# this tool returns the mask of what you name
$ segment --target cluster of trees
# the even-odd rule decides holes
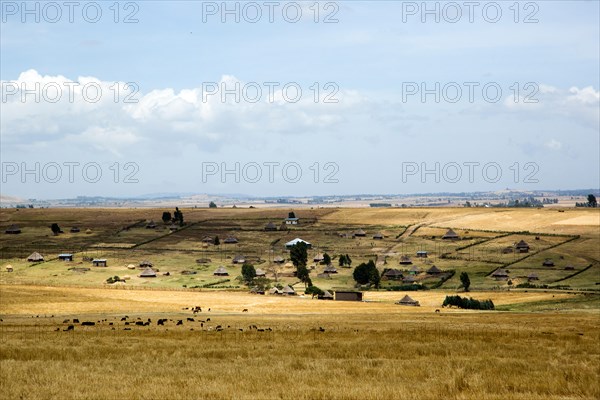
[[[353,273],[353,277],[355,281],[359,284],[364,285],[368,284],[374,286],[378,289],[381,279],[381,277],[379,273],[373,260],[370,260],[366,263],[361,263],[354,269]]]
[[[450,306],[455,306],[464,309],[489,310],[493,310],[495,307],[491,299],[481,301],[471,298],[461,297],[457,295],[452,296],[446,296],[446,297],[442,305],[443,307]]]
[[[462,272],[460,275],[461,287],[463,287],[464,291],[467,292],[469,291],[470,283],[470,279],[467,273],[466,272]]]
[[[598,207],[597,199],[596,198],[593,194],[589,194],[587,197],[588,202],[578,202],[574,205],[577,207],[587,207],[594,208]]]
[[[217,208],[216,202],[215,204],[212,200],[209,204],[209,208]]]
[[[344,254],[341,254],[338,259],[339,266],[342,267],[346,266],[350,267],[352,263],[352,261],[349,255],[348,254],[342,255]]]
[[[305,242],[299,242],[290,248],[290,257],[293,264],[296,268],[296,276],[305,284],[305,288],[312,286],[312,282],[310,278],[310,272],[307,267],[308,253],[308,248]]]
[[[179,209],[177,206],[175,211],[174,212],[172,216],[171,213],[167,211],[163,212],[162,217],[162,221],[166,224],[170,222],[177,223],[181,226],[185,225],[184,224],[184,221],[183,214]]]

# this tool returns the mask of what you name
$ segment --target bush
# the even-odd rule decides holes
[[[481,301],[471,298],[461,297],[457,295],[453,296],[446,296],[446,297],[442,305],[443,307],[450,306],[455,306],[459,308],[465,309],[488,310],[493,310],[495,307],[491,299]]]

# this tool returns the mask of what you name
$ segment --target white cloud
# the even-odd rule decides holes
[[[563,147],[562,143],[558,141],[555,139],[551,139],[551,140],[545,143],[545,147],[546,147],[552,150],[559,150]]]

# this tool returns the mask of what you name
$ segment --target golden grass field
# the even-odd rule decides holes
[[[183,209],[189,227],[176,233],[122,227],[152,219],[159,223],[161,210],[124,210],[1,210],[0,225],[20,224],[24,234],[0,237],[0,399],[505,399],[600,399],[600,268],[600,210],[519,209],[515,210],[457,209],[301,209],[296,212],[311,222],[287,232],[263,233],[262,228],[267,221],[278,221],[288,211],[252,209]],[[257,267],[268,268],[270,256],[286,253],[276,246],[297,236],[306,238],[332,254],[351,253],[355,264],[387,254],[387,266],[396,267],[399,256],[424,247],[431,251],[429,260],[415,262],[421,269],[434,264],[458,273],[438,289],[407,293],[421,304],[420,308],[393,304],[408,292],[365,290],[363,302],[322,301],[306,296],[286,297],[250,294],[235,278],[241,269],[226,260],[234,254],[260,255],[267,260]],[[441,308],[445,295],[457,293],[461,270],[470,274],[474,290],[467,295],[479,300],[493,299],[495,312]],[[507,264],[515,283],[534,270],[548,289],[514,289],[487,276],[493,269]],[[22,258],[39,247],[52,257],[63,251],[76,251],[75,263],[52,261],[32,265]],[[172,275],[146,280],[124,266],[147,258]],[[211,270],[223,263],[231,273],[230,290],[183,288],[215,281]],[[235,235],[242,240],[232,248],[201,247],[199,240],[206,234]],[[352,269],[343,269],[331,280],[316,277],[319,266],[312,273],[315,284],[323,288],[350,287]],[[361,227],[371,233],[382,230],[387,236],[383,241],[340,239],[336,234]],[[531,254],[522,259],[513,254],[501,255],[498,250],[523,237],[535,247]],[[76,274],[68,270],[68,266],[87,266],[80,256],[109,257],[109,267]],[[436,238],[450,226],[465,238],[448,244]],[[133,275],[123,286],[105,285],[105,278],[117,274]],[[67,233],[52,237],[47,226],[57,221]],[[68,234],[71,225],[93,230],[91,234]],[[303,286],[290,277],[281,279],[301,293]],[[213,260],[208,266],[197,266],[194,259],[207,256]],[[552,269],[538,264],[550,257],[558,263]],[[94,327],[73,323],[73,319],[95,322]],[[182,276],[180,270],[196,270],[196,276]],[[201,306],[204,312],[193,315],[189,307]],[[576,270],[564,271],[565,264],[573,264]],[[166,318],[166,325],[157,325],[158,318]],[[134,324],[151,319],[147,327]],[[10,262],[15,272],[4,271]]]

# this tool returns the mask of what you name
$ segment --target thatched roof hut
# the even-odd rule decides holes
[[[420,306],[420,303],[417,301],[413,299],[408,295],[406,295],[400,300],[395,304],[410,306]]]
[[[255,271],[256,275],[256,277],[264,277],[266,276],[266,272],[263,270],[259,268],[258,267]]]
[[[407,271],[411,274],[416,275],[420,273],[421,271],[417,266],[413,266]]]
[[[21,229],[16,225],[13,224],[5,230],[5,234],[19,234],[21,233]]]
[[[509,254],[514,252],[514,249],[511,247],[509,246],[502,249],[502,254]]]
[[[149,268],[153,267],[153,263],[147,260],[144,260],[139,263],[139,267],[144,268],[151,267]]]
[[[214,276],[229,276],[229,274],[227,270],[226,270],[224,266],[221,266],[217,268],[213,273]]]
[[[93,231],[89,228],[87,229],[86,229],[85,233],[87,234],[91,234],[92,232]]]
[[[73,261],[73,254],[69,253],[62,253],[58,255],[58,259],[62,261]]]
[[[8,265],[5,267],[6,271],[7,272],[13,272],[13,268],[12,265]]]
[[[214,244],[215,240],[212,236],[204,236],[201,241],[204,243],[210,244]]]
[[[239,242],[238,239],[232,236],[230,236],[223,240],[223,242],[226,244],[237,244]]]
[[[241,255],[237,255],[232,259],[232,263],[235,264],[244,264],[246,261],[246,257]]]
[[[288,262],[284,264],[284,267],[287,268],[293,268],[294,266],[295,265],[291,262]]]
[[[171,224],[168,228],[169,230],[173,232],[173,231],[177,231],[179,228],[179,226],[175,224]]]
[[[569,265],[565,266],[564,270],[575,270],[575,267],[572,265]]]
[[[539,279],[538,275],[535,273],[530,273],[527,277],[528,281],[537,280]]]
[[[146,229],[155,229],[157,226],[155,222],[154,221],[150,221],[146,226]]]
[[[423,250],[421,250],[416,252],[416,257],[419,258],[427,258],[428,256],[428,252]]]
[[[296,293],[294,289],[288,285],[282,289],[283,294],[286,295],[295,295]]]
[[[72,227],[70,230],[70,233],[78,233],[80,232],[80,228],[76,227]]]
[[[530,247],[524,240],[520,240],[515,246],[518,252],[522,253],[526,253],[529,251]]]
[[[383,278],[389,280],[399,280],[403,278],[403,275],[401,271],[396,269],[389,269],[383,274]]]
[[[137,267],[133,264],[130,264],[125,268],[132,270],[133,270]]]
[[[152,278],[157,277],[157,275],[155,271],[152,268],[148,267],[141,272],[139,276],[143,278]]]
[[[553,260],[548,258],[549,259],[547,259],[541,264],[544,266],[553,266],[555,265]]]
[[[265,227],[264,230],[267,231],[277,231],[277,227],[273,222],[269,222]]]
[[[333,300],[334,298],[334,297],[329,291],[325,290],[323,294],[318,296],[318,299],[325,300]]]
[[[44,257],[39,253],[37,252],[33,252],[32,254],[28,256],[27,261],[32,262],[40,262],[44,261]]]
[[[313,259],[314,262],[320,262],[324,260],[324,256],[323,253],[320,253],[316,255]]]
[[[330,264],[331,265],[327,265],[324,270],[324,273],[329,274],[337,274],[337,270],[334,266]]]
[[[404,256],[401,256],[399,263],[403,265],[408,265],[412,264],[411,258],[408,256],[406,255],[402,255]]]
[[[492,273],[491,276],[492,277],[496,279],[508,279],[509,275],[507,271],[503,269],[498,269]]]
[[[442,237],[442,239],[449,240],[456,240],[460,239],[460,238],[456,232],[452,229],[448,229],[448,230]]]
[[[408,275],[410,276],[407,276],[402,279],[404,283],[408,283],[411,284],[416,282],[416,280],[413,275]]]
[[[285,259],[284,258],[280,256],[276,256],[273,260],[274,263],[276,263],[280,264],[284,263]]]
[[[274,295],[281,295],[284,293],[279,288],[275,287],[274,287],[269,290],[269,294]]]
[[[384,239],[384,235],[380,232],[373,234],[373,239],[378,240],[382,240]]]
[[[427,270],[427,274],[433,275],[437,275],[443,272],[440,269],[434,265],[429,269]]]
[[[358,229],[358,230],[354,232],[354,236],[359,237],[364,237],[366,236],[366,232],[362,229]]]

